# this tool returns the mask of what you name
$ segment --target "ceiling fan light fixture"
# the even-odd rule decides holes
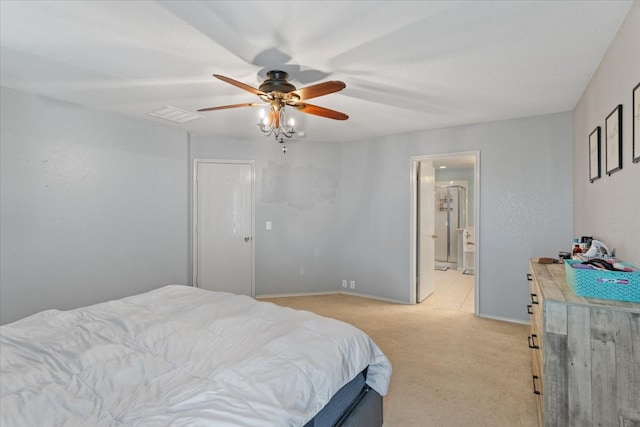
[[[294,128],[295,124],[295,120],[292,118],[287,119],[284,104],[278,108],[272,104],[269,109],[267,114],[264,109],[260,109],[260,118],[257,124],[261,132],[267,137],[274,135],[276,140],[283,137],[290,138],[296,133]]]

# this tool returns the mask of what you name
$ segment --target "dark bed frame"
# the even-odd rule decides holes
[[[344,419],[335,424],[336,427],[382,427],[383,423],[383,412],[382,397],[374,390],[367,387],[367,389],[363,394],[359,402],[346,414]]]
[[[383,413],[382,397],[377,392],[366,385],[366,369],[354,379],[338,391],[324,408],[311,420],[303,427],[382,427]]]

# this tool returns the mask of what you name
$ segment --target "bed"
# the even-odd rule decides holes
[[[171,285],[138,295],[68,311],[48,310],[0,327],[0,426],[305,426],[309,427],[342,426],[378,426],[382,424],[382,397],[387,393],[391,374],[390,361],[365,333],[346,323],[242,296],[177,285]]]

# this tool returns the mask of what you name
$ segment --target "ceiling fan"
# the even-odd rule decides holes
[[[306,103],[306,100],[340,91],[346,87],[345,83],[340,81],[329,81],[297,89],[294,85],[287,81],[288,73],[280,70],[267,71],[267,78],[257,89],[253,87],[225,76],[213,74],[213,76],[225,82],[258,96],[263,102],[270,105],[269,115],[264,119],[265,125],[272,129],[282,129],[282,121],[284,117],[284,106],[290,106],[303,113],[339,120],[348,120],[348,114]],[[232,108],[262,106],[262,103],[250,103],[244,103],[199,109],[198,112],[212,111]],[[278,133],[276,130],[276,139]]]

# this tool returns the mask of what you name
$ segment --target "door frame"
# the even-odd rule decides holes
[[[417,177],[418,163],[423,160],[433,160],[461,156],[474,156],[474,202],[473,200],[474,214],[475,240],[476,250],[474,253],[474,314],[479,315],[480,275],[480,266],[479,257],[481,249],[480,232],[480,150],[475,151],[459,152],[454,152],[441,154],[410,156],[410,188],[411,192],[410,203],[410,266],[409,295],[411,304],[416,304],[417,297],[416,292],[417,256],[417,219],[416,215],[417,203]]]
[[[191,234],[192,238],[192,282],[194,287],[199,287],[197,281],[198,256],[197,225],[197,211],[198,207],[197,186],[197,173],[199,164],[242,164],[251,166],[251,234],[250,238],[251,250],[251,297],[255,298],[255,209],[256,211],[255,202],[256,183],[255,174],[255,160],[239,160],[217,159],[194,158],[192,164],[192,210],[191,214],[192,220]]]

